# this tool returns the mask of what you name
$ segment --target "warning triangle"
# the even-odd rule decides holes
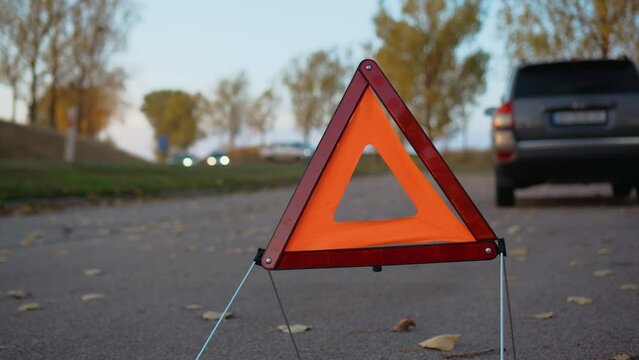
[[[488,260],[497,256],[496,236],[432,143],[374,61],[365,59],[359,67],[323,136],[262,258],[262,266],[268,269],[289,269],[410,264],[455,261]],[[374,146],[417,209],[415,215],[396,219],[340,222],[335,220],[335,212],[362,155],[364,148],[368,145]],[[454,214],[410,157],[381,108],[380,102],[384,105],[460,217]]]

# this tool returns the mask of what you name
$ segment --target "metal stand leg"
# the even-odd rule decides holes
[[[219,326],[223,320],[230,307],[234,301],[240,290],[243,286],[252,270],[256,264],[254,260],[247,271],[238,287],[235,291],[210,334],[204,343],[195,360],[200,360],[202,355],[206,349],[210,341],[213,337]]]

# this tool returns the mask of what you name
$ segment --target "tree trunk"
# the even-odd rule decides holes
[[[228,146],[228,147],[227,151],[229,152],[233,150],[234,149],[235,135],[232,131],[229,131]]]
[[[54,75],[50,89],[50,100],[48,112],[49,122],[50,127],[55,130],[56,128],[56,119],[55,119],[57,104],[57,80]]]
[[[85,90],[78,86],[77,92],[76,113],[75,125],[77,130],[76,130],[78,134],[85,135],[86,130],[85,123],[84,114],[85,110],[84,105]]]
[[[38,78],[36,66],[36,62],[31,62],[31,80],[30,93],[31,99],[30,97],[29,112],[29,125],[33,126],[35,124],[37,117],[37,84]]]
[[[12,87],[12,102],[11,121],[12,123],[16,123],[16,110],[18,97],[17,84],[13,82]]]
[[[308,144],[310,135],[310,129],[308,128],[304,128],[303,131],[303,137],[304,143]]]

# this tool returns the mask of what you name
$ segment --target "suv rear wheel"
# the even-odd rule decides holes
[[[513,180],[497,171],[496,178],[496,205],[502,207],[509,207],[515,205],[515,200],[514,191]]]
[[[630,184],[621,182],[616,182],[612,183],[613,196],[617,198],[625,198],[629,196],[631,191],[632,187]]]
[[[501,186],[497,186],[496,193],[496,202],[497,206],[504,207],[510,207],[515,205],[514,189],[511,187]]]

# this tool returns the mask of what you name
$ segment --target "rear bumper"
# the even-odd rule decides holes
[[[519,141],[516,146],[515,156],[513,160],[506,162],[495,162],[498,175],[511,181],[514,187],[522,187],[547,182],[607,182],[618,181],[639,184],[639,137],[616,137],[610,138],[551,139]]]

